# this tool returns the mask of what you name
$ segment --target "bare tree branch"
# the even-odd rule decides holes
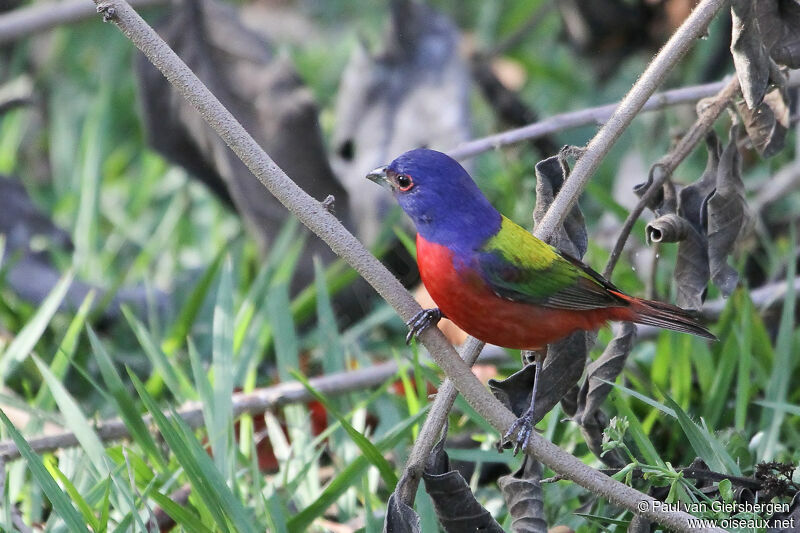
[[[448,152],[452,157],[461,160],[467,159],[488,151],[538,138],[570,129],[592,124],[604,125],[619,106],[620,102],[614,103],[557,114],[528,125],[491,135],[464,143]],[[672,106],[693,103],[715,94],[725,86],[725,81],[711,83],[674,89],[654,94],[645,103],[640,112],[656,111]]]
[[[314,398],[301,383],[293,381],[255,390],[249,393],[235,393],[232,401],[234,418],[246,414],[256,415],[285,405],[310,401]],[[311,386],[330,397],[380,385],[398,372],[398,365],[394,361],[353,371],[337,373],[310,379]],[[60,433],[28,439],[28,443],[35,452],[42,453],[64,448],[78,446],[79,442],[74,432],[66,431]],[[105,442],[128,438],[131,434],[122,420],[116,419],[98,423],[94,429],[101,441]],[[193,429],[204,425],[202,405],[197,402],[192,402],[177,410],[178,415]],[[13,440],[0,441],[0,464],[20,457],[19,451]],[[152,422],[152,415],[145,415],[142,420],[149,426]]]
[[[49,30],[62,25],[82,21],[90,18],[97,13],[93,6],[84,0],[68,0],[60,2],[47,2],[37,3],[0,15],[0,44],[10,43],[32,34]],[[130,4],[137,8],[148,7],[153,5],[166,4],[168,0],[131,0]]]

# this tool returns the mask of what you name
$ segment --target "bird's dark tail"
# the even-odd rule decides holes
[[[631,304],[630,308],[634,313],[634,322],[687,333],[713,340],[718,340],[716,336],[703,326],[697,319],[693,313],[677,306],[662,302],[631,297],[620,293],[621,296]]]

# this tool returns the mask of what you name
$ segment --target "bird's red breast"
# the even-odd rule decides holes
[[[610,320],[633,320],[633,313],[629,307],[620,307],[586,310],[571,310],[551,308],[513,301],[500,297],[492,291],[477,271],[466,262],[462,261],[446,246],[430,242],[417,234],[417,261],[423,283],[443,314],[466,332],[482,341],[504,347],[518,349],[539,349],[578,330],[596,330]]]

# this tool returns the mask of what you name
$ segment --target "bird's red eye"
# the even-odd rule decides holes
[[[409,175],[405,174],[399,174],[396,179],[398,186],[401,191],[407,191],[412,188],[414,184],[412,179]]]

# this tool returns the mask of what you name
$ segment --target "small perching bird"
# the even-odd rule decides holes
[[[410,329],[407,340],[445,316],[472,336],[491,344],[514,349],[539,350],[577,330],[595,330],[611,321],[628,321],[689,333],[710,339],[717,339],[687,311],[673,305],[629,296],[582,262],[554,248],[499,213],[489,202],[463,167],[446,154],[428,149],[417,149],[402,154],[389,165],[374,170],[366,177],[391,188],[398,203],[416,225],[417,260],[421,279],[438,308],[423,310],[408,322]],[[536,382],[531,407],[503,437],[507,440],[516,432],[515,451],[526,446],[531,432]],[[537,360],[537,382],[541,362]]]

